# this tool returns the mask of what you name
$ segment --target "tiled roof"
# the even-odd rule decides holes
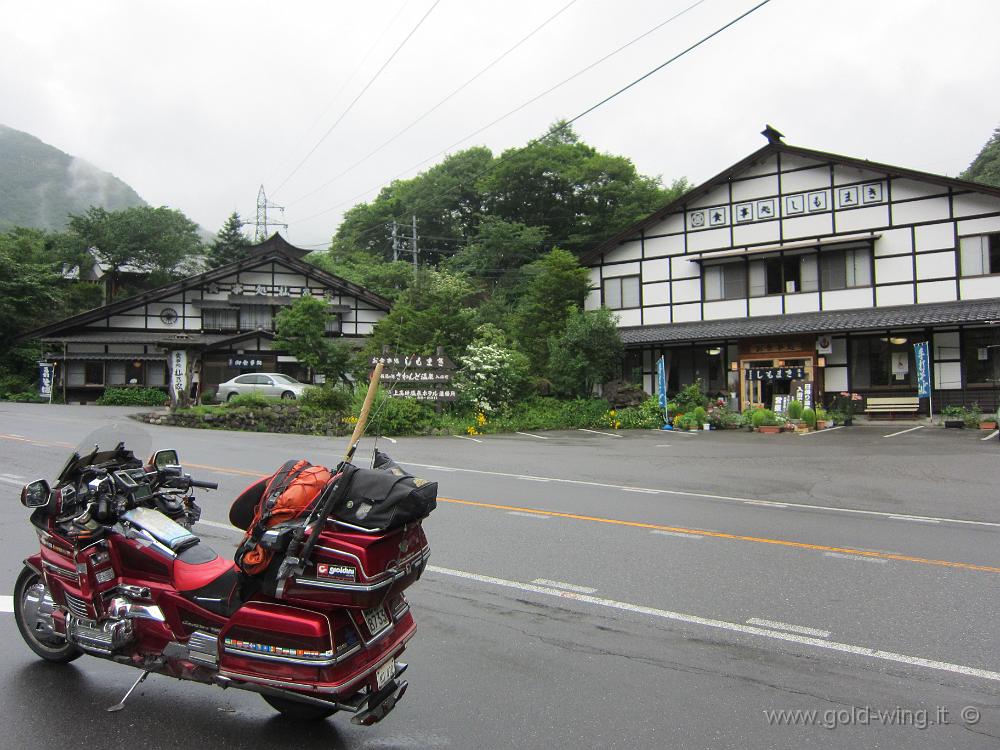
[[[804,313],[622,328],[621,337],[625,345],[692,342],[696,341],[761,337],[803,333],[832,333],[852,331],[878,330],[949,324],[983,323],[988,321],[1000,323],[1000,298],[954,302]]]

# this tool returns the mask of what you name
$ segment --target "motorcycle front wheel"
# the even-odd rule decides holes
[[[38,656],[47,661],[55,663],[68,663],[83,655],[81,651],[66,641],[65,637],[55,632],[52,627],[51,611],[54,605],[49,592],[42,577],[32,569],[25,567],[17,579],[14,591],[14,610],[15,620],[22,637],[27,644]]]
[[[262,694],[261,697],[272,707],[288,718],[308,721],[325,719],[337,712],[338,708],[332,707],[328,708],[316,705],[279,697]]]

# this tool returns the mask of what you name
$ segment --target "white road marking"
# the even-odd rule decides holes
[[[0,476],[18,480],[24,480],[25,477],[8,473],[2,473]]]
[[[824,552],[824,556],[835,558],[878,563],[887,564],[889,560],[882,558],[876,558],[859,555],[854,555],[835,552]]]
[[[656,447],[671,447],[671,444],[657,444]]]
[[[989,440],[995,438],[1000,434],[1000,430],[995,430],[985,437],[979,439],[982,441]]]
[[[623,437],[622,435],[618,434],[602,432],[583,428],[578,428],[578,431],[582,431],[586,432],[610,437],[619,438]]]
[[[23,480],[17,480],[5,477],[6,476],[0,476],[0,482],[4,482],[10,484],[19,486],[23,486],[24,484]]]
[[[630,487],[624,487],[623,491],[636,493],[651,494],[658,494],[658,490],[640,488]]]
[[[483,441],[478,439],[466,436],[457,435],[453,435],[453,437],[460,439],[468,440],[479,443],[482,443]]]
[[[548,482],[553,481],[547,478],[524,475],[516,477],[519,479],[527,481],[538,482]]]
[[[747,624],[802,634],[803,635],[812,636],[820,638],[830,638],[831,632],[829,631],[789,624],[778,621],[756,618],[749,618],[746,622]]]
[[[671,434],[681,435],[687,437],[691,437],[695,435],[698,431],[687,432],[689,431],[676,430],[676,429],[671,431],[670,430]]]
[[[531,518],[537,520],[547,520],[551,517],[539,514],[522,512],[518,511],[508,511],[507,514],[510,515]]]
[[[665,530],[652,530],[651,533],[664,536],[693,539],[702,539],[703,535],[669,531]]]
[[[537,477],[554,482],[619,490],[632,489],[648,489],[656,493],[720,501],[746,503],[757,499],[751,498],[685,491],[650,488],[634,488],[622,485],[552,477]],[[898,518],[898,514],[870,510],[795,503],[784,501],[780,505],[807,510],[814,510],[872,516],[891,519]],[[460,472],[514,478],[532,475],[519,475],[510,473],[409,462],[404,463],[409,466],[448,472]],[[936,522],[945,522],[993,528],[1000,528],[1000,522],[979,521],[947,517],[907,516],[906,519],[923,519]]]
[[[807,432],[799,433],[799,437],[828,433],[837,430],[841,429],[845,426],[841,425],[836,427],[826,428],[820,430],[816,430],[811,432]]]
[[[743,502],[748,505],[752,505],[772,507],[778,508],[780,509],[789,507],[784,503],[771,501],[751,500],[747,500]]]
[[[536,435],[530,433],[520,432],[515,431],[515,434],[526,436],[538,439],[546,440],[549,439],[548,437]]]
[[[825,640],[818,638],[667,610],[639,605],[546,587],[430,565],[425,569],[432,573],[475,581],[486,584],[572,600],[588,604],[695,625],[781,641],[880,660],[977,677],[983,679],[1000,682],[1000,672],[988,670],[856,645]]]
[[[940,522],[938,519],[918,516],[902,515],[890,515],[889,518],[893,520],[900,520],[936,524]]]
[[[397,440],[393,438],[386,436],[380,436],[379,440],[380,439],[386,440],[392,444],[397,444]]]
[[[9,613],[13,613],[14,609],[14,601],[13,596],[5,595],[0,595],[0,612]]]
[[[926,425],[920,425],[915,427],[914,427],[882,436],[884,438],[889,438],[904,434],[921,429],[923,429]]]
[[[532,583],[544,586],[571,591],[583,594],[594,594],[598,589],[568,583],[541,578],[532,580]]]

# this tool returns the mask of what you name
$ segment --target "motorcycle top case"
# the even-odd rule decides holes
[[[349,485],[345,494],[332,511],[330,518],[372,532],[383,532],[405,526],[428,516],[436,508],[437,483],[417,478],[407,473],[385,454],[376,451],[374,469],[356,468],[348,477]]]

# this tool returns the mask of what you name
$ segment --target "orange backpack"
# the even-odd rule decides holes
[[[245,536],[237,551],[235,558],[240,569],[251,575],[265,571],[275,551],[262,548],[259,542],[264,533],[270,528],[298,517],[310,507],[332,478],[331,472],[325,467],[312,465],[306,460],[293,460],[287,462],[268,480],[256,509],[253,521],[248,528]]]

